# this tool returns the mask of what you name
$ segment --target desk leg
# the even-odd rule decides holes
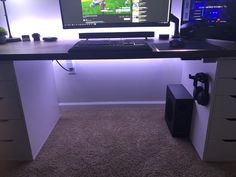
[[[59,119],[59,110],[56,92],[56,88],[55,84],[53,67],[52,65],[52,61],[15,61],[14,64],[15,71],[18,88],[24,116],[25,121],[30,143],[33,159],[35,158]]]

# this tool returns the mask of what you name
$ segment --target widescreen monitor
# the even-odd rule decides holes
[[[90,28],[113,27],[138,27],[161,26],[169,26],[170,20],[171,0],[60,0],[60,4],[63,26],[64,29],[83,28]]]

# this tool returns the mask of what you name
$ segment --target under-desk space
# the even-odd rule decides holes
[[[16,137],[6,137],[1,143],[8,143],[4,145],[4,149],[0,152],[0,159],[13,159],[24,160],[34,159],[38,153],[58,120],[59,116],[58,104],[52,60],[89,60],[94,61],[116,59],[142,59],[146,61],[162,59],[170,62],[180,58],[189,61],[181,61],[183,65],[182,76],[180,81],[187,89],[191,94],[193,90],[192,82],[188,78],[188,74],[194,74],[199,71],[210,74],[210,104],[206,106],[202,106],[195,103],[193,118],[192,129],[190,137],[191,141],[202,160],[211,161],[236,160],[235,143],[235,132],[236,128],[231,119],[236,117],[234,106],[229,105],[236,105],[234,97],[235,93],[228,89],[231,85],[235,85],[235,80],[236,50],[235,43],[227,43],[210,41],[213,45],[203,42],[191,42],[186,41],[184,48],[174,49],[169,47],[168,41],[151,40],[147,41],[152,50],[140,53],[123,51],[115,52],[85,52],[81,54],[80,52],[68,53],[68,50],[78,41],[74,40],[64,40],[66,41],[48,42],[28,42],[10,43],[0,46],[0,73],[3,72],[0,76],[2,92],[0,98],[4,97],[5,99],[0,99],[0,104],[4,104],[7,109],[0,109],[0,119],[4,120],[0,122],[3,126],[5,120],[9,120],[11,127],[5,132],[10,132],[10,136],[16,134]],[[5,83],[10,84],[13,88],[11,93],[4,87]],[[18,142],[25,142],[19,151],[15,149]],[[21,122],[17,130],[14,129],[15,125],[15,121]],[[13,112],[9,111],[11,107],[18,109]],[[221,124],[225,131],[220,131]],[[209,63],[205,63],[202,59],[206,59]],[[47,128],[42,132],[42,127]],[[169,75],[173,74],[170,69]],[[6,98],[11,101],[5,102]],[[16,116],[11,114],[16,112]],[[19,134],[21,139],[17,139]],[[9,143],[14,143],[11,147]],[[14,132],[19,130],[21,133]],[[8,94],[12,94],[10,98]],[[92,80],[96,82],[96,79]]]

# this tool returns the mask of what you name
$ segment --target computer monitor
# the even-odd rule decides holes
[[[181,36],[192,38],[196,37],[201,38],[207,38],[220,39],[231,40],[236,41],[236,32],[235,34],[236,26],[236,0],[183,0],[182,16],[181,25],[182,23],[181,32]]]
[[[83,28],[90,28],[113,27],[138,27],[161,26],[169,26],[170,18],[171,0],[60,0],[60,4],[63,26],[64,29]]]

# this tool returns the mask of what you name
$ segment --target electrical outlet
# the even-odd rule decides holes
[[[68,71],[69,69],[69,74],[75,74],[76,72],[75,73],[75,68],[72,60],[66,60],[66,64]]]

